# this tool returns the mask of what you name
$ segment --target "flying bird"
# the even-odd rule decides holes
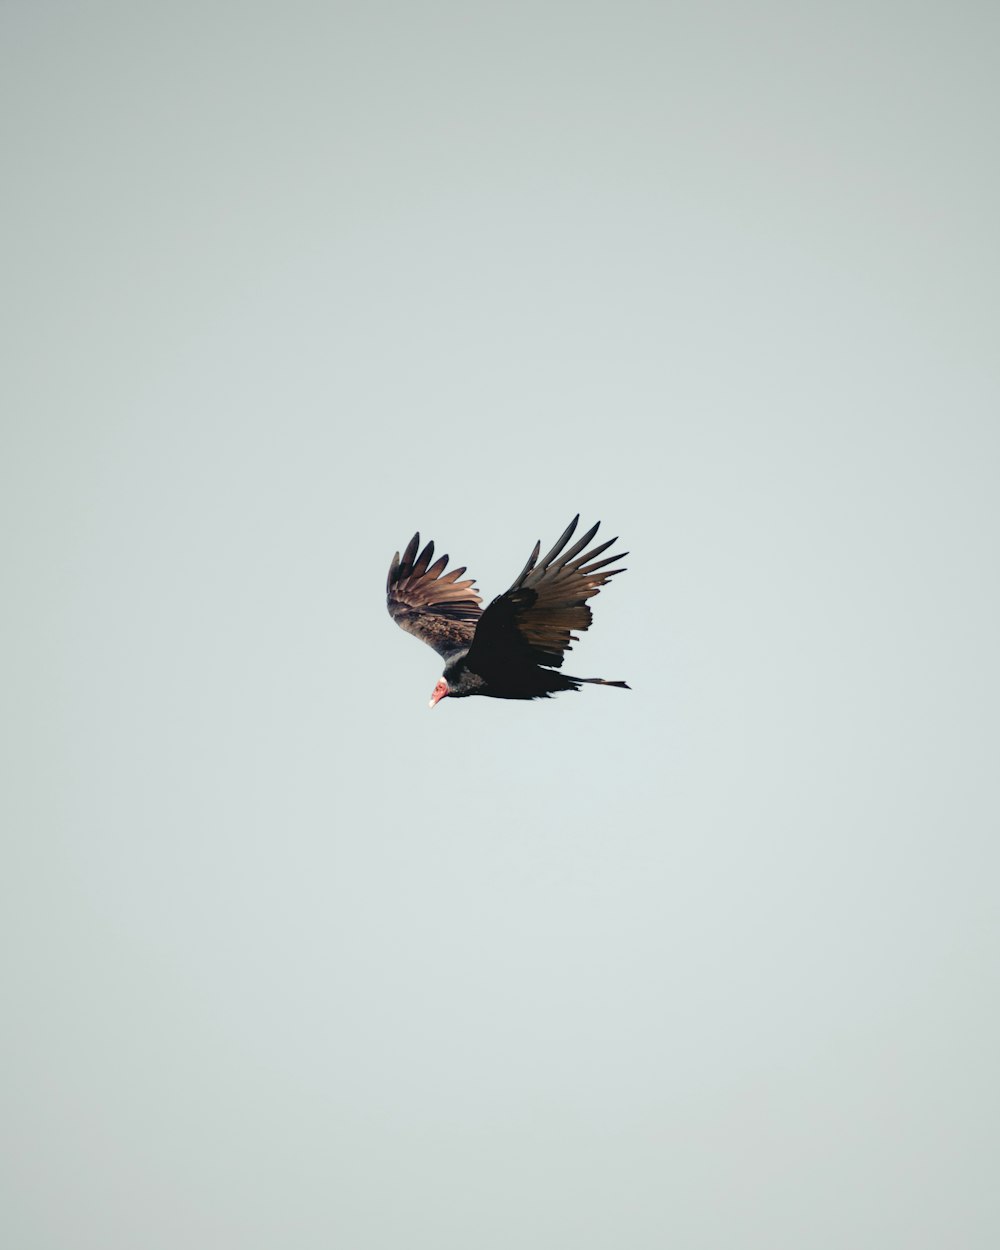
[[[618,540],[613,538],[585,551],[597,532],[600,521],[565,551],[580,519],[578,514],[544,558],[539,561],[540,543],[536,544],[525,566],[509,589],[483,609],[472,578],[461,580],[465,565],[445,572],[449,558],[446,554],[435,561],[433,541],[420,550],[420,533],[414,535],[401,557],[397,551],[391,563],[387,581],[387,610],[399,626],[434,648],[445,660],[444,672],[433,691],[429,706],[433,708],[442,698],[478,695],[510,699],[536,699],[591,683],[630,689],[625,681],[572,677],[559,671],[566,651],[591,624],[592,614],[587,603],[611,577],[625,569],[608,567],[629,553],[596,559]]]

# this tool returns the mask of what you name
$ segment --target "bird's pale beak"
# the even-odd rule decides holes
[[[442,678],[435,687],[428,707],[432,708],[442,699],[448,695],[449,689],[446,681]]]

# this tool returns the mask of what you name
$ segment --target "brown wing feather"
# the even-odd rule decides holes
[[[399,626],[423,641],[444,656],[470,645],[481,613],[481,599],[474,589],[474,579],[458,580],[466,570],[464,566],[445,572],[449,556],[441,556],[432,564],[434,544],[430,541],[418,555],[420,540],[419,533],[414,535],[401,557],[396,553],[390,566],[387,582],[387,609]]]
[[[483,614],[476,634],[475,648],[467,660],[471,667],[478,661],[498,663],[502,658],[501,652],[514,650],[521,658],[549,667],[561,667],[564,654],[577,639],[574,631],[584,632],[591,625],[592,613],[587,603],[611,577],[626,570],[606,567],[629,554],[625,552],[600,560],[596,559],[618,540],[613,538],[585,551],[598,531],[599,521],[568,550],[563,550],[575,532],[579,519],[577,515],[543,559],[539,562],[540,543],[536,545],[524,568],[509,590],[492,602]]]

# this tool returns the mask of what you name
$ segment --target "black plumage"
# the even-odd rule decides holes
[[[627,553],[597,559],[618,540],[612,539],[586,550],[600,526],[598,522],[565,551],[580,519],[577,515],[544,558],[539,561],[540,543],[536,544],[525,566],[510,588],[483,609],[472,579],[460,580],[464,566],[446,573],[447,554],[433,563],[434,545],[431,541],[421,551],[419,534],[415,534],[402,555],[394,555],[387,579],[387,607],[396,624],[434,648],[445,660],[445,670],[431,698],[432,707],[444,696],[463,697],[474,695],[513,699],[535,699],[590,683],[628,688],[626,682],[574,677],[559,672],[566,651],[591,624],[592,614],[587,603],[612,576],[626,570],[606,567],[622,559]]]

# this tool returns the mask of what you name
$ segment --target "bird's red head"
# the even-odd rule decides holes
[[[447,683],[444,678],[441,678],[435,687],[428,706],[432,709],[438,702],[449,694],[449,688]]]

